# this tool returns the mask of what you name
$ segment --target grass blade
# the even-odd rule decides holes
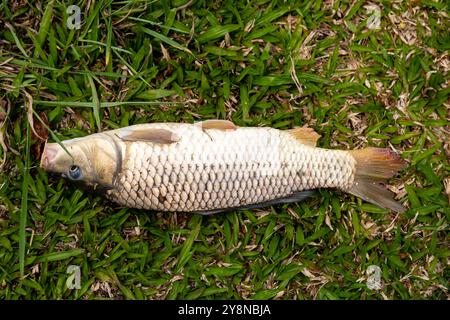
[[[81,248],[76,248],[78,249],[74,249],[60,252],[54,252],[47,254],[44,255],[39,258],[39,261],[47,262],[64,260],[76,256],[83,254],[85,250]]]
[[[193,226],[193,227],[190,234],[187,238],[181,250],[179,257],[177,266],[177,270],[180,271],[183,267],[189,260],[194,252],[191,252],[191,251],[194,241],[196,240],[200,230],[201,224],[201,220],[202,222],[201,216],[193,216],[190,222]]]
[[[214,40],[222,37],[226,34],[237,30],[241,27],[238,25],[232,24],[234,25],[221,25],[215,26],[209,29],[200,35],[197,39],[199,43],[202,43]]]
[[[27,53],[24,49],[19,39],[18,38],[16,33],[13,27],[9,23],[5,23],[5,25],[10,31],[18,48],[25,57],[29,58],[28,54]]]
[[[36,43],[37,45],[34,52],[34,56],[35,58],[39,57],[42,51],[43,46],[48,33],[51,22],[51,20],[53,13],[54,1],[50,1],[47,5],[46,9],[45,9],[43,17],[40,24],[39,32],[37,36]]]
[[[160,23],[158,23],[148,20],[140,18],[134,17],[129,17],[130,20],[132,20],[147,23],[151,25],[154,25],[166,30],[171,30],[180,33],[189,34],[189,32],[182,30],[178,28],[170,27],[164,25]]]
[[[25,231],[26,227],[28,206],[28,190],[29,180],[30,152],[30,126],[27,121],[26,142],[25,157],[23,177],[22,191],[21,200],[20,219],[19,228],[19,267],[21,276],[24,276],[25,255],[26,237]]]
[[[137,98],[148,100],[153,100],[170,96],[175,94],[175,91],[171,90],[159,89],[151,89],[143,92],[138,95]]]
[[[72,156],[70,153],[61,141],[48,126],[42,119],[37,112],[33,109],[33,113],[50,134],[53,140],[56,141],[69,156],[72,157]]]
[[[138,28],[143,32],[153,36],[154,37],[167,44],[179,50],[189,53],[189,54],[193,55],[193,53],[189,49],[185,47],[173,40],[157,32],[150,29],[143,27]]]
[[[176,102],[154,101],[119,101],[115,102],[101,102],[99,107],[103,108],[121,106],[127,106],[134,105],[139,106],[144,105],[142,106],[149,105],[178,105],[183,103],[181,102]],[[47,106],[57,106],[64,107],[68,106],[73,107],[92,107],[92,102],[64,101],[54,101],[34,100],[34,104],[38,105]]]
[[[107,47],[108,45],[104,43],[97,41],[86,39],[81,39],[78,41],[85,42],[100,45],[100,46]],[[117,51],[126,53],[131,55],[134,53],[130,51],[125,49],[110,45],[110,48]],[[121,76],[124,76],[119,74],[118,76],[123,77]]]
[[[91,75],[87,74],[90,86],[91,86],[93,103],[91,105],[93,109],[94,118],[99,132],[101,131],[100,110],[99,112],[100,107],[100,104],[95,84]]]

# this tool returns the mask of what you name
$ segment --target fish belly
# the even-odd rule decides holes
[[[346,151],[328,150],[307,146],[298,142],[294,137],[285,131],[269,128],[239,128],[233,131],[212,129],[204,130],[198,126],[167,124],[160,127],[171,130],[181,138],[178,142],[169,144],[158,144],[138,141],[130,142],[122,142],[123,156],[123,164],[114,189],[109,191],[108,198],[122,205],[129,207],[163,211],[177,211],[192,212],[241,207],[287,197],[297,192],[322,187],[338,188],[345,190],[351,187],[354,177],[355,161]]]

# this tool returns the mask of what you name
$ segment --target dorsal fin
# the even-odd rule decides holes
[[[165,129],[155,128],[149,129],[133,129],[125,130],[117,134],[119,138],[125,141],[140,141],[156,143],[163,144],[168,144],[180,141],[180,138],[177,134],[169,130]]]
[[[286,130],[290,134],[301,143],[310,146],[315,147],[320,136],[319,134],[315,132],[312,128],[304,127],[299,127],[301,128],[297,128]]]
[[[197,122],[194,124],[202,128],[203,130],[208,129],[229,130],[236,130],[237,126],[233,123],[230,121],[226,120],[214,119],[210,119],[212,120],[207,120],[199,122]]]

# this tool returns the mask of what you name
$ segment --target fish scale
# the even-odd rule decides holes
[[[151,127],[169,130],[181,138],[178,142],[166,145],[139,141],[118,141],[123,153],[122,169],[117,178],[115,188],[107,192],[107,197],[124,206],[146,209],[170,211],[205,211],[218,209],[239,207],[288,197],[297,192],[322,187],[333,187],[345,190],[352,186],[355,167],[355,159],[343,151],[314,148],[300,143],[289,132],[268,128],[238,128],[234,131],[211,129],[205,130],[198,126],[182,124],[164,124]]]

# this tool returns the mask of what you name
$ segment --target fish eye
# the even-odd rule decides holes
[[[81,179],[81,170],[78,166],[74,165],[72,165],[69,170],[68,174],[69,178],[73,180],[77,180]]]

